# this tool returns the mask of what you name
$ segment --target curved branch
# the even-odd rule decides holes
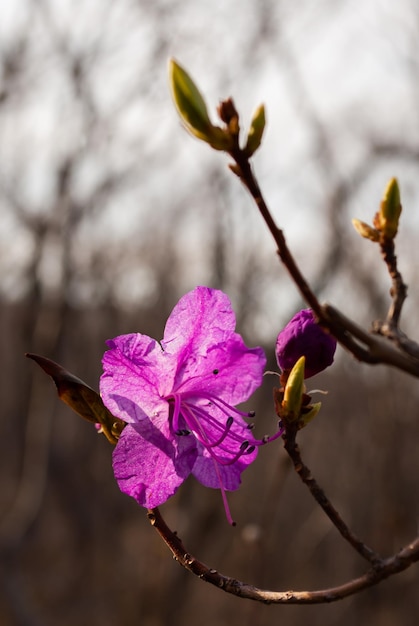
[[[352,547],[356,552],[374,566],[382,561],[381,557],[354,534],[341,517],[313,476],[309,468],[304,463],[296,439],[297,430],[291,428],[292,424],[287,426],[285,435],[283,436],[285,443],[284,447],[290,458],[299,477],[308,488],[311,494],[341,535]]]
[[[168,527],[157,508],[148,511],[147,515],[151,524],[159,534],[171,551],[175,559],[186,569],[201,579],[233,595],[267,604],[316,604],[333,602],[352,595],[377,584],[383,580],[406,569],[415,562],[419,560],[419,537],[391,557],[377,561],[366,573],[341,585],[321,590],[305,591],[279,591],[265,590],[224,575],[202,563],[187,551],[177,534]]]

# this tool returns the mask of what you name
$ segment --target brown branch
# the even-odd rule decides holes
[[[385,321],[378,320],[373,323],[373,331],[391,340],[401,350],[415,359],[419,359],[419,345],[408,337],[400,330],[399,325],[403,305],[407,295],[407,287],[398,268],[395,250],[394,239],[384,238],[380,243],[381,254],[386,265],[392,282],[390,290],[390,295],[392,299],[388,313]]]
[[[321,305],[298,267],[287,245],[283,231],[277,226],[264,199],[258,183],[254,175],[248,159],[239,148],[230,154],[237,164],[237,169],[235,166],[231,167],[232,171],[238,176],[253,198],[264,220],[274,239],[277,246],[277,253],[296,285],[304,299],[319,318],[321,315]]]
[[[381,337],[365,331],[342,313],[327,303],[322,306],[322,317],[320,321],[323,325],[325,319],[326,321],[325,325],[342,345],[348,349],[358,360],[371,364],[386,364],[411,374],[416,377],[419,377],[419,359],[413,357],[409,354],[405,354],[397,349],[395,345]]]
[[[380,245],[383,258],[387,266],[392,282],[390,293],[392,300],[387,316],[387,324],[391,327],[396,329],[398,327],[403,304],[407,296],[407,287],[402,278],[401,274],[398,269],[395,251],[394,239],[389,240],[385,239]]]
[[[366,573],[341,585],[326,589],[309,591],[281,591],[263,590],[257,587],[224,575],[202,563],[187,551],[177,534],[167,526],[158,509],[147,510],[149,520],[171,551],[175,559],[185,568],[199,578],[233,595],[267,604],[316,604],[333,602],[352,595],[379,583],[383,580],[406,569],[415,562],[419,560],[419,537],[391,557],[377,561]]]
[[[292,423],[286,426],[286,432],[284,436],[285,448],[294,466],[294,468],[299,477],[308,488],[311,494],[341,535],[354,549],[361,556],[373,565],[379,564],[382,560],[380,556],[363,542],[351,531],[327,497],[312,475],[310,470],[304,463],[296,439],[297,429]]]
[[[254,200],[263,218],[277,245],[277,253],[299,291],[301,295],[314,312],[320,325],[333,335],[341,345],[353,355],[357,360],[371,364],[386,364],[406,372],[419,378],[419,350],[414,349],[415,344],[399,331],[394,339],[393,343],[382,339],[376,335],[364,331],[336,309],[328,305],[321,305],[302,273],[289,250],[283,231],[277,226],[264,199],[258,183],[253,173],[249,160],[236,142],[238,146],[229,153],[236,163],[229,167],[240,179]],[[402,348],[403,353],[397,348]]]

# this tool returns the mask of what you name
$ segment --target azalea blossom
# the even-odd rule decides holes
[[[244,418],[253,416],[238,410],[235,406],[247,400],[260,385],[266,360],[262,348],[248,348],[235,330],[235,316],[228,298],[223,292],[205,287],[198,287],[180,299],[168,319],[161,343],[143,334],[129,334],[120,336],[107,342],[109,349],[103,357],[103,373],[100,384],[103,401],[111,413],[127,423],[114,450],[112,468],[121,491],[135,498],[140,505],[149,508],[159,506],[171,496],[191,473],[205,486],[221,489],[228,519],[232,523],[224,491],[238,489],[242,471],[256,459],[258,447],[269,439],[256,440]]]
[[[301,356],[305,356],[305,379],[313,376],[332,364],[336,347],[336,341],[334,337],[328,334],[316,323],[314,314],[311,309],[305,309],[300,311],[296,314],[279,334],[276,343],[276,356],[279,367],[284,371],[290,371]]]

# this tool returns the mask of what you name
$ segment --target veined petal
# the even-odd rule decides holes
[[[234,424],[232,428],[233,433],[227,437],[221,446],[209,450],[200,443],[198,445],[198,456],[194,465],[192,472],[196,479],[205,486],[213,488],[220,488],[220,482],[225,490],[236,490],[239,486],[241,482],[241,474],[256,458],[258,451],[257,447],[248,454],[244,451],[236,460],[232,460],[240,453],[240,446],[245,440],[249,441],[249,446],[252,445],[253,437],[251,433],[244,423],[240,423],[235,420]],[[218,459],[225,463],[215,462],[211,452],[217,455]],[[235,439],[237,434],[239,441]]]
[[[233,333],[228,341],[209,348],[205,356],[198,356],[190,355],[179,370],[175,380],[174,389],[184,395],[194,394],[198,396],[204,393],[221,398],[229,404],[234,405],[246,401],[255,390],[261,385],[266,358],[261,348],[248,349],[239,334]]]
[[[221,483],[224,489],[228,491],[233,491],[238,489],[241,483],[241,474],[256,458],[258,451],[258,447],[249,454],[243,455],[236,461],[229,465],[215,465],[213,460],[206,451],[199,455],[193,467],[192,473],[199,482],[205,486],[210,488],[219,489]]]
[[[123,431],[113,454],[113,467],[115,477],[122,492],[134,498],[142,507],[153,508],[162,504],[176,492],[178,488],[191,472],[197,456],[196,442],[194,438],[187,436],[174,438],[169,432],[169,426],[168,422],[162,429],[157,429],[150,420],[145,420],[134,426],[128,425]]]
[[[167,321],[162,344],[164,351],[171,354],[176,354],[179,361],[186,362],[189,356],[205,355],[210,347],[226,341],[234,331],[236,322],[229,298],[223,292],[205,287],[197,287],[182,297],[174,308]]]
[[[134,423],[147,417],[164,413],[167,417],[168,411],[168,404],[163,398],[166,384],[171,389],[173,374],[176,364],[162,364],[166,360],[160,345],[154,339],[140,334],[121,335],[107,342],[110,349],[104,354],[103,361],[104,372],[100,380],[100,389],[103,400],[108,409],[117,417],[129,423]]]

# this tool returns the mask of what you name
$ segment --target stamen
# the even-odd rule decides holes
[[[208,444],[208,447],[216,447],[218,446],[224,441],[228,434],[234,421],[233,417],[229,416],[227,420],[225,429],[224,431],[218,440],[210,444]]]
[[[233,462],[240,457],[249,445],[247,441],[243,442],[240,450],[238,454],[235,458],[227,463],[223,463],[211,449],[211,445],[208,441],[204,430],[200,422],[196,417],[195,412],[198,407],[194,407],[194,411],[184,402],[182,415],[188,425],[191,426],[195,436],[206,448],[211,455],[219,484],[224,507],[228,523],[234,527],[236,524],[231,515],[227,499],[224,485],[222,481],[219,465],[225,465]],[[226,427],[223,434],[224,439],[233,424],[233,419],[230,415],[227,420]],[[192,424],[196,424],[196,428],[192,428]],[[201,411],[197,410],[199,414]]]
[[[255,446],[259,446],[264,445],[273,441],[281,437],[285,430],[284,426],[283,426],[281,420],[278,425],[278,430],[275,434],[271,435],[267,435],[263,436],[261,440],[254,440],[254,442],[253,442]]]
[[[173,400],[173,409],[172,422],[174,432],[179,432],[184,429],[180,428],[179,421],[181,413],[180,414],[181,404],[181,400],[179,394],[174,394],[172,397],[168,398],[169,404],[170,406],[170,401]]]
[[[222,498],[227,519],[228,523],[232,526],[236,526],[236,522],[232,518],[228,503],[224,485],[222,481],[221,475],[217,463],[215,459],[213,459],[215,469],[219,483]]]
[[[219,461],[217,455],[210,449],[214,446],[210,441],[200,420],[198,417],[203,418],[203,421],[208,418],[207,414],[196,407],[192,407],[185,403],[184,402],[182,415],[186,422],[193,432],[196,438],[208,451],[213,459],[217,462]],[[223,429],[222,438],[225,433],[226,429]],[[219,426],[218,422],[215,423]],[[228,428],[229,431],[231,425]]]
[[[245,454],[249,454],[254,451],[255,447],[253,446],[249,446],[249,443],[246,439],[241,445],[238,452],[230,459],[229,460],[217,459],[217,462],[221,465],[225,466],[233,464],[242,456]],[[254,449],[249,452],[249,448],[253,448]]]
[[[208,393],[202,391],[198,393],[194,392],[186,392],[182,394],[183,400],[190,398],[206,399],[212,404],[216,406],[221,410],[228,415],[229,414],[234,413],[243,417],[255,417],[255,411],[245,412],[241,411],[235,407],[229,404],[220,398]]]
[[[221,430],[221,425],[219,420],[204,409],[200,407],[194,406],[193,411],[195,417],[202,419],[204,424],[212,425],[215,429]],[[239,445],[243,440],[241,436],[233,430],[230,430],[229,437],[233,440]],[[233,420],[233,424],[235,419],[230,416]]]
[[[227,459],[220,458],[220,455],[213,451],[213,447],[218,447],[227,436],[234,421],[231,415],[227,422],[226,426],[220,438],[220,441],[215,442],[210,442],[204,428],[199,419],[197,419],[196,413],[200,413],[202,411],[196,411],[197,407],[193,407],[193,410],[186,402],[183,406],[184,409],[183,416],[188,425],[194,433],[195,436],[205,447],[215,462],[221,465],[225,466],[233,464],[243,455],[249,446],[249,440],[241,441],[238,452],[233,456]],[[208,415],[202,412],[204,418],[208,420]],[[235,436],[236,441],[240,441],[239,437]],[[233,432],[231,435],[235,435]]]
[[[205,448],[212,459],[218,480],[227,519],[231,525],[235,525],[231,515],[219,466],[228,466],[237,462],[241,456],[252,454],[255,450],[257,445],[262,445],[263,442],[243,440],[239,433],[232,429],[234,422],[234,414],[246,417],[254,417],[255,413],[251,411],[247,413],[240,411],[220,398],[204,392],[188,392],[182,393],[178,390],[166,399],[171,407],[170,416],[175,434],[179,436],[186,436],[192,433]],[[224,424],[209,409],[202,406],[198,406],[193,402],[187,400],[206,400],[220,411],[228,416]],[[231,445],[236,441],[239,449],[232,456]],[[249,431],[253,429],[254,424],[245,424]],[[228,437],[230,443],[226,446],[222,445]],[[214,431],[210,439],[207,429]],[[211,440],[218,430],[218,439]],[[228,458],[222,458],[223,452]],[[213,370],[214,375],[219,370]]]

